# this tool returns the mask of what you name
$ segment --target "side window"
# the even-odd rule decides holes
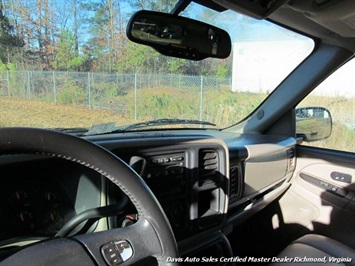
[[[297,106],[296,113],[296,126],[297,132],[301,131],[303,121],[299,121],[305,118],[303,116],[299,115],[310,109],[315,110],[321,107],[329,110],[332,120],[332,130],[330,135],[327,139],[311,141],[313,140],[303,142],[302,145],[306,145],[316,147],[351,152],[355,152],[355,74],[355,59],[354,58],[336,71],[323,82]],[[313,129],[317,126],[313,123],[309,127],[310,131],[314,134],[321,130]]]

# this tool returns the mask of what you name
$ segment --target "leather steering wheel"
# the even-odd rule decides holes
[[[106,231],[80,235],[66,238],[51,239],[28,246],[0,262],[0,265],[100,265],[129,265],[147,258],[156,258],[158,265],[177,265],[177,263],[168,262],[169,257],[174,258],[178,257],[177,246],[171,227],[159,203],[149,188],[137,173],[132,170],[127,164],[106,149],[80,138],[73,136],[49,130],[29,128],[0,128],[0,154],[41,154],[64,159],[72,161],[93,169],[110,180],[126,194],[136,208],[140,217],[137,223],[127,227],[114,229]]]

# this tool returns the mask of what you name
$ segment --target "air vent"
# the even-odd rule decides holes
[[[241,186],[242,178],[240,168],[237,164],[236,166],[232,166],[230,169],[230,192],[229,197],[230,203],[234,202],[240,198],[242,190],[241,191],[242,185]]]
[[[201,150],[199,154],[199,176],[200,182],[206,181],[208,180],[212,181],[216,181],[216,179],[218,176],[218,155],[217,151],[213,150]]]
[[[294,171],[295,169],[295,161],[296,153],[295,148],[292,148],[288,150],[287,149],[288,165],[287,172],[289,173]]]

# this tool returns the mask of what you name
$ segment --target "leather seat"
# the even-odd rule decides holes
[[[298,239],[293,242],[284,250],[276,257],[273,258],[273,263],[270,265],[300,265],[304,266],[311,265],[322,265],[319,263],[324,263],[327,265],[338,265],[355,266],[355,250],[339,242],[327,237],[313,234],[309,234],[302,237]]]

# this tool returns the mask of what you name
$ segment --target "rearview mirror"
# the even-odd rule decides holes
[[[128,39],[134,42],[150,46],[162,54],[169,56],[194,60],[201,60],[208,57],[219,58],[224,58],[228,57],[231,51],[231,40],[229,34],[225,31],[214,26],[187,18],[170,14],[144,10],[136,13],[131,17],[127,27],[127,35]]]
[[[332,118],[330,113],[327,109],[320,107],[303,107],[301,108],[296,108],[296,133],[297,137],[302,137],[304,141],[309,142],[321,140],[328,138],[331,134],[332,130]]]

